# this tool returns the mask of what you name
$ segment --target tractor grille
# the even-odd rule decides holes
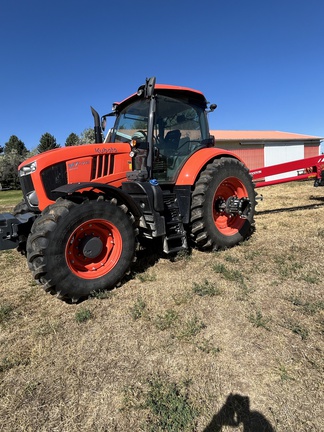
[[[29,193],[34,191],[35,190],[31,176],[32,175],[24,175],[26,176],[22,176],[19,178],[23,194],[25,196]]]
[[[99,155],[94,157],[93,160],[92,169],[91,180],[94,180],[112,174],[114,171],[114,155],[110,154],[102,154],[104,155]]]
[[[66,167],[65,163],[59,163],[51,166],[42,171],[41,176],[45,191],[48,198],[54,201],[56,200],[56,196],[51,192],[60,186],[67,184],[67,176]]]

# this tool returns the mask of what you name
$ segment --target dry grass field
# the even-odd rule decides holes
[[[119,288],[92,298],[79,304],[69,305],[47,294],[33,281],[24,258],[15,251],[0,252],[0,431],[60,432],[193,431],[205,432],[228,431],[319,432],[323,430],[323,357],[324,207],[324,188],[313,188],[311,181],[270,187],[257,191],[265,197],[257,206],[256,232],[250,240],[233,249],[215,253],[192,252],[172,260],[149,253],[143,255],[136,263],[131,276]],[[12,204],[0,191],[0,211],[11,210]]]

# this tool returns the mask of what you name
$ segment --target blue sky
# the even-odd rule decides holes
[[[17,135],[30,150],[36,147],[42,134],[49,131],[62,146],[70,132],[78,134],[93,124],[90,104],[102,115],[110,111],[112,102],[121,100],[134,92],[150,76],[156,76],[158,83],[181,85],[201,90],[209,101],[219,106],[209,117],[211,129],[258,130],[278,130],[324,137],[324,0],[318,0],[140,0],[98,1],[82,0],[17,0],[1,2],[0,9],[0,145],[4,145],[11,135]]]

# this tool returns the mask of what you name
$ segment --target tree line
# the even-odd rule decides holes
[[[4,145],[0,145],[0,190],[3,188],[20,189],[20,184],[18,174],[18,167],[24,160],[37,154],[43,153],[43,152],[61,147],[61,145],[57,143],[56,138],[46,131],[41,137],[38,146],[33,150],[29,151],[26,147],[24,142],[15,135],[10,136],[9,140]],[[80,145],[88,143],[94,143],[95,141],[94,130],[91,128],[86,129],[79,135],[72,133],[68,136],[65,142],[65,147]]]

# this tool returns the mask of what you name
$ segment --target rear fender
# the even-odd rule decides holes
[[[209,163],[216,159],[223,157],[231,157],[243,162],[238,156],[232,153],[222,149],[214,148],[204,148],[194,153],[186,162],[182,168],[178,176],[176,183],[177,186],[189,185],[193,185],[202,169]]]
[[[111,199],[115,198],[119,202],[124,203],[128,208],[135,218],[139,218],[143,215],[137,205],[131,197],[120,189],[106,184],[90,182],[86,182],[84,183],[77,183],[67,184],[60,187],[52,191],[57,197],[57,198],[62,197],[68,199],[72,199],[73,195],[77,192],[82,192],[91,191],[99,194],[101,191],[107,198]]]

